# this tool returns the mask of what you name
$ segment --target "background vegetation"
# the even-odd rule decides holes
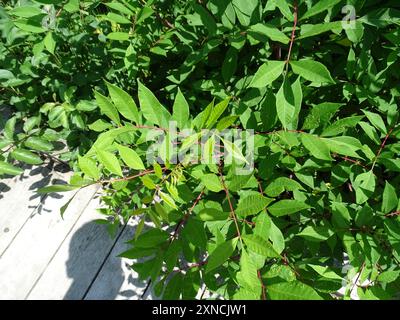
[[[357,289],[361,299],[392,299],[400,297],[400,204],[397,191],[400,170],[399,84],[400,5],[398,1],[360,0],[191,0],[137,1],[21,0],[0,2],[0,103],[3,107],[0,142],[0,175],[19,175],[21,163],[40,164],[47,156],[68,163],[76,172],[68,185],[46,187],[40,192],[50,192],[77,189],[93,183],[101,183],[104,190],[103,200],[107,207],[101,210],[111,232],[134,216],[140,221],[131,242],[132,249],[121,255],[134,260],[133,267],[144,281],[150,279],[154,292],[165,299],[194,299],[204,287],[218,296],[230,299],[333,299],[333,295],[343,284],[347,287],[344,299],[348,299],[354,276],[362,283],[369,278],[368,284]],[[241,128],[255,130],[255,171],[247,175],[235,175],[235,164],[193,165],[187,162],[172,164],[165,157],[162,165],[145,163],[144,157],[149,144],[143,137],[151,130],[168,132],[165,124],[171,119],[177,121],[179,129]],[[224,146],[238,162],[243,160],[242,150],[224,141]],[[185,140],[180,150],[197,142],[198,135]],[[350,267],[342,274],[344,254],[348,256]]]

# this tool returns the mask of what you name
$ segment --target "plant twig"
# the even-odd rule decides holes
[[[230,209],[230,215],[231,217],[234,221],[237,232],[237,236],[238,236],[240,241],[242,242],[241,234],[237,218],[230,198],[229,191],[225,183],[225,182],[222,171],[222,167],[220,164],[219,173],[221,180],[222,185],[225,192],[226,196]]]
[[[192,206],[187,212],[177,225],[171,238],[170,241],[171,242],[178,237],[180,231],[182,226],[183,226],[188,219],[193,210],[197,204],[198,204],[204,193],[204,189],[203,189],[194,201]]]
[[[112,183],[121,181],[125,181],[134,179],[138,177],[139,177],[152,173],[156,172],[155,171],[154,169],[149,169],[151,170],[146,170],[134,175],[126,177],[113,179],[107,180],[101,180],[97,182],[100,183]],[[167,170],[167,168],[163,167],[165,168],[162,168],[163,171]]]
[[[389,217],[400,216],[400,210],[398,210],[387,214],[385,214],[385,217]]]
[[[376,156],[372,165],[371,170],[373,170],[378,158],[383,150],[386,144],[387,140],[392,133],[394,129],[394,127],[392,127],[388,132],[385,137],[381,144],[381,145]]]
[[[357,286],[357,282],[359,281],[359,277],[360,278],[362,273],[365,266],[365,262],[363,262],[361,266],[358,274],[354,283],[353,284],[353,285],[350,291],[350,295],[353,291],[355,286]]]
[[[260,270],[257,270],[257,275],[260,281],[262,289],[262,300],[266,300],[266,288],[262,280],[261,274]]]
[[[289,64],[291,56],[293,44],[295,40],[295,34],[298,21],[298,9],[297,0],[295,0],[294,3],[294,10],[293,15],[294,19],[292,31],[291,36],[288,53],[286,61],[286,69],[285,74],[287,74]]]

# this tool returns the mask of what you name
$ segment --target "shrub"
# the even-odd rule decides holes
[[[217,296],[232,299],[330,299],[339,288],[346,286],[345,298],[349,297],[355,276],[360,284],[369,279],[368,285],[357,287],[362,299],[398,299],[399,289],[400,230],[399,219],[400,205],[397,193],[399,164],[398,85],[400,12],[396,2],[328,0],[316,1],[151,1],[104,1],[68,1],[49,1],[53,6],[31,5],[40,10],[50,10],[57,18],[44,27],[39,14],[27,17],[24,8],[5,7],[2,52],[9,61],[1,72],[5,101],[14,106],[15,116],[6,122],[3,141],[6,148],[0,167],[3,173],[19,173],[9,159],[25,161],[22,153],[46,150],[29,142],[32,138],[48,144],[48,132],[67,139],[71,151],[66,158],[76,171],[69,184],[45,187],[41,192],[67,191],[98,183],[103,186],[106,209],[101,210],[112,231],[133,217],[139,221],[131,243],[132,248],[120,255],[135,260],[133,267],[143,280],[151,279],[153,291],[165,299],[194,299],[204,287]],[[44,55],[39,75],[17,61],[36,61],[39,55]],[[13,134],[16,120],[24,121],[24,132]],[[15,40],[25,50],[20,55],[10,50]],[[82,56],[89,60],[84,65],[88,71],[80,82]],[[15,91],[32,93],[33,98],[14,96]],[[82,145],[70,143],[71,137],[84,137]],[[346,255],[351,266],[341,273]],[[23,31],[22,39],[11,36]],[[58,72],[42,70],[47,65]],[[77,47],[84,50],[75,55]],[[64,62],[57,66],[61,56]]]

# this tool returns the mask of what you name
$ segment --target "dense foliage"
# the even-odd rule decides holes
[[[121,255],[134,260],[132,267],[144,281],[151,279],[153,293],[166,299],[200,299],[205,288],[216,297],[231,299],[333,299],[337,290],[345,286],[345,300],[356,285],[360,299],[397,299],[400,293],[400,204],[398,192],[400,163],[399,89],[400,47],[400,5],[398,1],[360,0],[162,0],[158,1],[112,0],[108,1],[50,0],[1,1],[0,101],[5,107],[0,140],[0,174],[18,175],[21,163],[40,164],[46,156],[68,162],[75,172],[69,184],[45,187],[41,192],[59,192],[77,189],[97,182],[103,186],[106,207],[100,210],[113,233],[130,219],[138,219],[138,224],[128,250]],[[254,145],[245,139],[244,148],[231,142],[221,132],[237,132],[232,129],[254,133]],[[188,150],[209,160],[198,164],[187,156],[171,161],[175,153],[186,155]],[[244,174],[237,169],[253,160],[255,169]],[[149,162],[149,151],[158,139],[158,154]],[[169,127],[171,119],[177,123],[177,133]],[[349,266],[343,268],[344,259],[349,259]],[[213,152],[218,145],[223,153]]]

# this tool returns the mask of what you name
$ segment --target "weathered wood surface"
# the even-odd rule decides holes
[[[61,244],[58,250],[32,289],[27,298],[32,299],[82,299],[86,291],[95,277],[102,264],[106,258],[114,242],[114,241],[108,234],[105,226],[95,223],[94,220],[100,218],[95,208],[99,208],[99,203],[98,198],[92,198],[83,214],[79,217],[72,229]]]
[[[131,261],[127,259],[118,257],[116,256],[130,247],[125,243],[133,238],[135,228],[137,224],[135,220],[131,220],[124,228],[120,237],[119,237],[99,274],[93,283],[84,299],[91,300],[103,299],[110,300],[124,300],[128,299],[132,300],[147,299],[153,299],[149,292],[142,297],[146,286],[146,282],[139,281],[137,273],[130,268]]]
[[[35,192],[35,189],[42,187],[52,182],[60,182],[64,178],[55,172],[51,166],[43,166],[41,167],[29,167],[25,169],[24,173],[17,177],[0,180],[0,213],[0,256],[1,256],[27,221],[36,213],[41,213],[47,210],[43,203],[46,196],[40,195]],[[52,196],[60,197],[58,194]]]
[[[79,191],[64,214],[64,219],[60,218],[59,210],[76,191],[40,196],[34,191],[38,188],[55,182],[68,181],[70,173],[58,172],[51,165],[38,167],[27,168],[21,177],[2,179],[0,183],[0,299],[140,299],[146,284],[137,280],[137,276],[128,265],[129,261],[116,256],[126,249],[126,241],[132,238],[136,222],[132,220],[127,227],[121,228],[116,238],[112,239],[107,232],[106,226],[93,222],[102,216],[95,210],[100,207],[96,186],[89,187]]]

